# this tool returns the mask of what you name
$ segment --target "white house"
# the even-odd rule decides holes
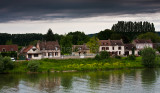
[[[107,51],[111,54],[109,55],[124,55],[125,51],[124,49],[124,45],[122,40],[112,40],[108,39],[110,40],[99,40],[100,43],[99,52],[102,51]]]
[[[42,57],[42,53],[39,49],[34,46],[30,45],[31,46],[25,47],[21,50],[21,54],[22,54],[28,59],[41,59]]]
[[[134,46],[135,46],[137,50],[141,50],[145,48],[145,47],[149,47],[153,48],[153,44],[151,40],[147,40],[139,39],[135,39],[137,40],[133,40],[132,44],[134,44]]]

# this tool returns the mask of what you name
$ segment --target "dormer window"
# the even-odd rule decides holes
[[[55,50],[58,50],[57,46],[56,48],[55,46]]]
[[[6,49],[4,48],[3,47],[2,52],[6,52]]]
[[[32,49],[34,51],[37,49],[34,49],[36,48]]]

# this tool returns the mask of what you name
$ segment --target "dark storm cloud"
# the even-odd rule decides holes
[[[60,18],[77,18],[94,16],[105,15],[111,15],[130,14],[145,13],[149,13],[160,12],[160,1],[158,0],[117,0],[119,1],[113,0],[109,1],[105,0],[0,0],[0,22],[4,22],[20,20],[46,20]]]

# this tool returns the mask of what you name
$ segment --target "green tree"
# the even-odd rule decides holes
[[[160,41],[160,36],[156,33],[151,32],[147,32],[147,33],[139,35],[137,38],[140,39],[152,39],[150,40],[154,43],[159,43]]]
[[[27,67],[29,70],[30,71],[34,72],[38,71],[40,64],[40,63],[34,60],[32,61],[30,61],[27,66]]]
[[[156,58],[156,54],[154,49],[150,48],[144,48],[142,51],[142,61],[144,66],[149,67],[154,67],[156,63],[155,58]]]
[[[48,41],[55,41],[55,37],[51,29],[50,28],[45,36],[45,40]]]
[[[100,58],[103,59],[108,59],[109,57],[109,53],[106,51],[101,51],[100,54]]]
[[[114,33],[113,33],[110,38],[112,40],[118,40],[122,39],[122,36],[120,34]]]
[[[60,42],[61,49],[61,53],[62,55],[65,54],[71,54],[72,50],[72,37],[70,36],[63,36]]]
[[[87,42],[87,46],[90,48],[90,52],[93,53],[98,53],[99,49],[99,44],[100,46],[99,39],[95,37],[91,37],[93,38],[90,38],[89,42]]]
[[[114,32],[111,30],[107,29],[103,31],[102,31],[97,34],[97,37],[101,40],[106,40],[111,38],[111,36]]]
[[[6,43],[6,45],[12,45],[12,43],[13,45],[12,40],[7,40]]]
[[[36,45],[38,41],[39,40],[35,40],[33,41],[32,41],[28,44],[31,45]]]

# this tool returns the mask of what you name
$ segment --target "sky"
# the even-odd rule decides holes
[[[62,34],[66,34],[69,32],[82,31],[86,33],[87,34],[96,33],[103,30],[107,29],[111,29],[112,25],[117,23],[119,21],[147,21],[153,23],[154,23],[156,31],[160,31],[160,0],[109,0],[111,1],[105,0],[0,0],[0,33],[12,33],[10,34],[18,33],[22,34],[23,33],[43,33],[43,34],[47,33],[48,29],[51,28],[54,33]]]

